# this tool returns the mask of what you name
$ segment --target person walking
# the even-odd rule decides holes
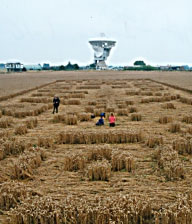
[[[59,97],[55,95],[53,99],[53,114],[54,114],[56,110],[56,113],[58,113],[58,109],[60,102],[60,101]]]
[[[115,123],[116,119],[113,113],[111,113],[111,115],[109,117],[109,126],[111,127],[115,127]]]

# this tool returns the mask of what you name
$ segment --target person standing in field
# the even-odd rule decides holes
[[[60,101],[59,97],[55,95],[53,99],[53,114],[54,114],[56,110],[56,113],[58,113],[58,109],[60,102]]]
[[[115,127],[115,123],[116,119],[113,113],[111,113],[111,115],[109,117],[109,126],[111,127]]]

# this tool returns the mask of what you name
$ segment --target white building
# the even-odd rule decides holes
[[[8,72],[18,72],[22,71],[23,67],[23,64],[19,63],[21,62],[16,62],[14,63],[7,63],[6,66],[5,66]]]
[[[42,70],[42,66],[39,64],[35,64],[31,65],[24,65],[24,68],[26,68],[26,70],[35,70],[39,71]]]

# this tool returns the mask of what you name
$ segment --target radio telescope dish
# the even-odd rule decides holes
[[[105,37],[94,40],[90,40],[89,42],[91,45],[94,51],[94,61],[96,65],[96,68],[102,69],[106,69],[107,67],[105,62],[107,59],[110,53],[111,49],[115,46],[116,42],[117,41],[107,40],[108,39],[104,38]]]

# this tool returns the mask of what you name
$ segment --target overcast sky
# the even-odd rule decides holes
[[[107,64],[118,65],[130,65],[134,60],[143,58],[146,62],[156,65],[165,64],[188,64],[192,65],[192,0],[0,0],[0,62],[7,62],[14,59],[26,63],[35,63],[50,62],[53,64],[66,64],[69,60],[73,63],[78,63],[81,65],[86,65],[93,62],[93,52],[88,43],[89,38],[97,37],[103,32],[107,37],[117,41],[116,45],[107,61]]]

